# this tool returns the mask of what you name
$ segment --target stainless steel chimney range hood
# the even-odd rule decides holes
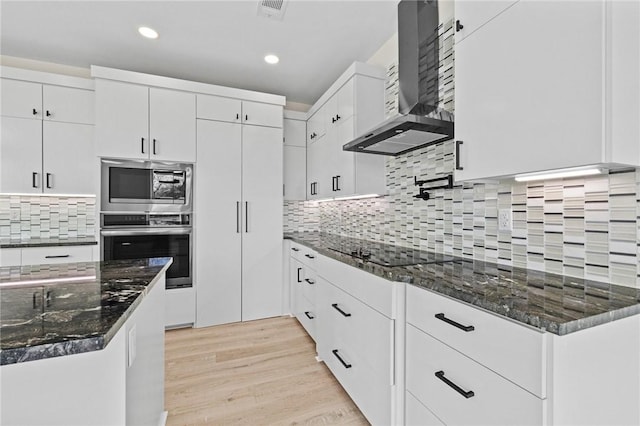
[[[399,75],[399,114],[388,119],[359,137],[343,146],[343,150],[356,152],[397,156],[430,145],[452,139],[454,135],[453,114],[439,108],[439,66],[440,60],[438,28],[439,24],[438,5],[436,0],[402,0],[398,5]]]

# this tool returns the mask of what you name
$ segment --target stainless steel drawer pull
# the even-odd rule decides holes
[[[339,350],[335,349],[331,351],[334,355],[340,362],[346,369],[347,367],[347,369],[352,367],[352,365],[344,361],[338,353],[338,351]]]
[[[351,315],[351,313],[348,313],[340,309],[337,303],[333,303],[335,304],[330,305],[344,316],[346,317],[350,317]]]
[[[466,326],[459,323],[448,318],[446,318],[444,313],[439,313],[435,315],[435,319],[436,318],[449,324],[466,332],[469,332],[475,330],[474,326]]]
[[[304,313],[306,317],[307,316],[308,319],[314,319],[315,317],[309,314],[311,313],[309,311],[305,311]]]
[[[315,284],[315,281],[311,280],[307,278],[305,280],[308,284],[312,285]]]
[[[457,385],[450,380],[445,377],[445,375],[444,371],[440,370],[440,371],[435,372],[435,376],[467,399],[472,397],[475,395],[473,391],[465,391]]]
[[[71,256],[68,254],[65,255],[49,255],[45,256],[46,259],[63,258],[67,258]]]

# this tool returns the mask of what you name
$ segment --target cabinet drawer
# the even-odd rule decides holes
[[[546,398],[546,338],[543,334],[481,310],[414,286],[408,285],[406,297],[407,305],[406,310],[407,322],[413,325],[492,370],[523,387],[541,398]],[[452,323],[467,327],[474,327],[465,332]]]
[[[304,267],[304,278],[300,286],[302,290],[303,297],[307,299],[311,304],[315,306],[316,296],[317,279],[316,274],[314,270],[308,267]]]
[[[336,378],[370,423],[374,425],[391,425],[391,387],[385,376],[372,370],[365,364],[361,360],[354,350],[339,343],[333,342],[319,351],[320,356]]]
[[[307,332],[312,339],[316,340],[316,312],[312,303],[305,298],[301,298],[298,304],[298,309],[295,313],[295,316]]]
[[[378,375],[385,378],[388,385],[392,380],[392,363],[393,321],[323,279],[319,279],[319,291],[323,294],[318,299],[318,312],[322,321],[330,324],[330,330],[334,330],[333,335],[334,342],[344,347],[350,347],[359,360]]]
[[[332,284],[358,299],[388,317],[392,318],[392,301],[393,283],[389,281],[364,271],[324,256],[319,255],[317,258],[317,274]]]
[[[0,266],[4,267],[5,266],[21,266],[21,248],[2,248],[0,251]]]
[[[316,269],[316,263],[317,255],[315,251],[306,247],[301,246],[301,252],[299,252],[299,258],[301,262],[310,268],[314,270]]]
[[[26,248],[22,249],[22,265],[53,264],[77,262],[83,262],[92,261],[93,257],[93,246],[56,246],[54,247],[40,247]]]
[[[405,413],[405,422],[406,426],[445,426],[436,416],[419,401],[409,392],[406,392],[405,405],[406,406]]]
[[[301,261],[301,258],[303,254],[304,246],[301,245],[292,241],[290,245],[290,256],[295,259]]]
[[[539,425],[544,424],[545,400],[540,399],[479,364],[412,326],[408,324],[406,340],[406,388],[446,424],[455,425]]]

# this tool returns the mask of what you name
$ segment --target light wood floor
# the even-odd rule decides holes
[[[215,424],[220,425],[368,425],[366,420],[323,363],[315,361],[315,345],[295,318],[280,317],[271,319],[204,328],[166,331],[165,338],[165,408],[169,412],[167,425]]]

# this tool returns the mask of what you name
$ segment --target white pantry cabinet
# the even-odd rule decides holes
[[[195,177],[195,282],[197,297],[196,326],[200,327],[281,315],[283,310],[282,265],[282,129],[198,119],[198,165]]]
[[[386,161],[384,156],[343,151],[342,146],[369,129],[384,120],[384,73],[378,68],[355,62],[327,91],[309,111],[310,115],[307,125],[309,133],[307,159],[308,168],[307,187],[308,199],[320,199],[369,194],[382,194],[386,192],[384,166]]]
[[[196,95],[193,93],[102,79],[96,79],[96,135],[98,156],[107,157],[194,163],[196,159]]]
[[[283,171],[284,185],[283,195],[285,200],[306,200],[306,145],[305,141],[306,123],[303,119],[287,118],[287,116],[291,116],[295,114],[289,111],[285,111],[285,117],[283,121],[284,143],[284,167]]]
[[[461,181],[500,177],[522,173],[598,164],[639,166],[640,162],[640,81],[637,77],[640,72],[640,4],[636,2],[603,1],[559,1],[477,2],[455,2],[456,17],[464,27],[456,36],[456,74],[455,78],[456,136],[460,155],[457,159],[456,180]]]
[[[282,106],[265,103],[208,95],[197,94],[197,118],[202,119],[239,123],[280,128],[283,126],[283,113]]]
[[[0,88],[2,99],[2,125],[0,143],[0,192],[17,193],[95,194],[97,189],[94,170],[95,160],[93,133],[93,91],[84,88],[66,87],[2,78],[0,82]],[[37,77],[47,79],[47,74],[37,73]],[[74,162],[68,162],[71,155]],[[89,83],[82,82],[85,87]]]

